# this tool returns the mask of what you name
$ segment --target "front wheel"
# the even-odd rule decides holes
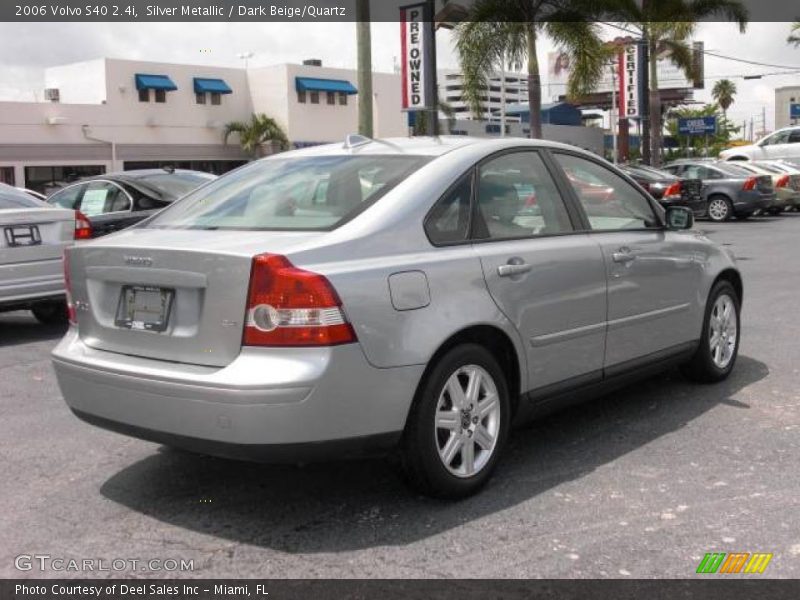
[[[411,409],[401,445],[401,453],[404,469],[411,484],[424,494],[438,497],[459,498],[468,496],[479,490],[489,479],[507,438],[510,424],[510,403],[508,385],[503,371],[495,359],[484,347],[474,344],[463,344],[450,350],[437,362],[421,385]]]
[[[708,383],[721,381],[728,377],[734,366],[738,353],[740,337],[740,301],[734,288],[729,281],[719,281],[712,289],[707,303],[700,345],[691,360],[682,367],[683,374],[691,380]]]
[[[707,213],[710,220],[717,222],[727,221],[731,216],[733,212],[733,208],[730,201],[726,198],[722,196],[712,196],[709,200]]]

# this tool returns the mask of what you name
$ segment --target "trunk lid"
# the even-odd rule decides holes
[[[264,253],[285,254],[319,237],[319,232],[279,232],[164,230],[141,228],[119,233],[76,248],[70,255],[73,297],[76,304],[80,336],[87,345],[102,350],[169,361],[221,367],[230,363],[240,353],[253,255]],[[147,329],[145,323],[160,321],[152,315],[163,311],[163,330]]]
[[[75,220],[75,213],[71,209],[38,208],[0,209],[0,265],[58,259],[62,256],[64,247],[73,243]]]
[[[756,186],[758,190],[764,193],[770,193],[774,191],[773,182],[772,177],[768,175],[760,175],[756,177]]]

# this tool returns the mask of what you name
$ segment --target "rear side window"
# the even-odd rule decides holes
[[[49,204],[63,208],[72,209],[76,209],[78,201],[82,192],[86,188],[86,184],[70,186],[51,195],[47,200]]]
[[[609,169],[597,163],[577,156],[558,153],[554,153],[555,158],[562,167],[586,214],[592,230],[606,231],[611,230],[639,229],[658,226],[659,221],[647,199],[625,180]]]
[[[436,203],[425,222],[425,230],[432,244],[442,244],[458,242],[466,240],[469,232],[471,197],[472,186],[471,184],[472,176],[471,172],[465,176],[447,193]]]
[[[80,201],[80,211],[88,217],[129,210],[131,207],[130,199],[120,187],[108,182],[96,181],[88,184]]]
[[[298,158],[279,158],[256,162],[220,178],[187,196],[160,213],[148,223],[147,227],[173,229],[272,230],[326,230],[334,228],[362,211],[430,159],[422,157],[396,156],[322,156]]]

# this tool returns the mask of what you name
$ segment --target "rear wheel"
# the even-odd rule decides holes
[[[710,383],[724,380],[730,373],[737,359],[740,337],[740,309],[739,298],[732,284],[727,281],[720,281],[713,287],[708,299],[700,345],[691,360],[682,367],[683,374],[691,380]]]
[[[411,410],[401,445],[401,452],[404,469],[411,484],[423,493],[433,496],[452,498],[466,497],[478,491],[489,479],[507,438],[510,424],[510,404],[508,386],[502,369],[494,358],[484,347],[474,344],[464,344],[451,349],[437,362],[421,386]]]
[[[728,220],[731,216],[733,212],[733,208],[730,200],[723,196],[716,195],[711,197],[709,200],[708,209],[708,215],[709,219],[716,222],[720,222]]]
[[[63,324],[67,322],[67,309],[65,301],[51,301],[38,304],[32,307],[31,311],[36,319],[42,324],[55,325]]]

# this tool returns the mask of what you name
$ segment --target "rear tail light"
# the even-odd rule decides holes
[[[84,214],[76,210],[75,213],[75,219],[74,240],[81,240],[90,239],[92,236],[92,227],[90,222]]]
[[[666,189],[664,193],[664,197],[681,196],[681,185],[678,181],[669,185]]]
[[[745,182],[742,188],[743,191],[754,190],[756,187],[757,181],[757,177],[749,177]]]
[[[70,324],[77,325],[77,319],[75,307],[72,297],[72,293],[70,269],[70,252],[69,248],[64,249],[63,262],[66,298],[68,319]]]
[[[347,322],[339,297],[332,285],[324,276],[295,267],[282,255],[263,254],[253,257],[243,339],[243,345],[252,346],[329,346],[356,342],[356,336],[351,324]]]
[[[783,175],[777,180],[776,185],[779,188],[788,187],[790,180],[789,176],[787,175]]]

